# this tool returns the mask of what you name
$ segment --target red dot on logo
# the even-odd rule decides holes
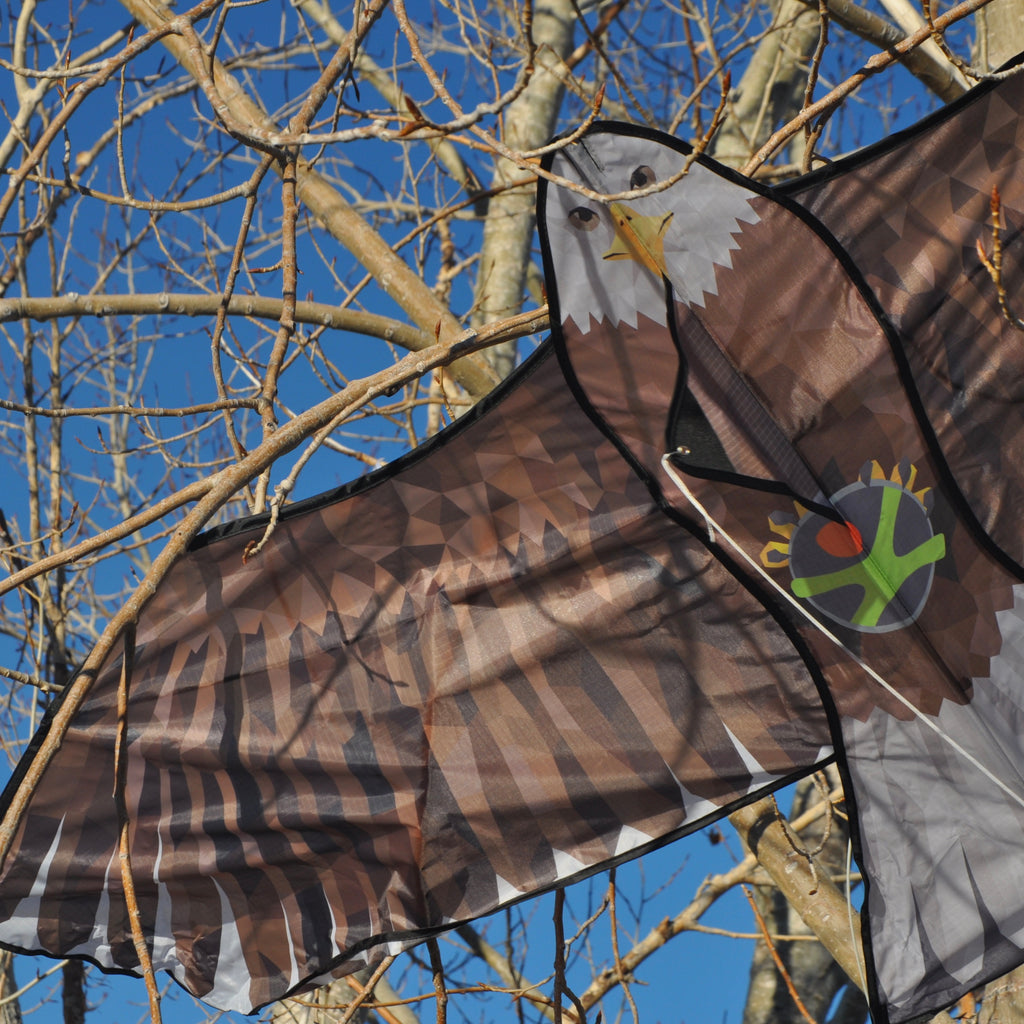
[[[864,549],[862,537],[856,526],[846,521],[840,522],[830,521],[824,524],[816,535],[816,541],[819,547],[828,554],[838,558],[849,558],[860,554]]]

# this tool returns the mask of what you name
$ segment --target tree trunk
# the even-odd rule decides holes
[[[863,1020],[867,1011],[866,1002],[828,950],[818,941],[803,939],[791,941],[773,941],[776,953],[806,1009],[815,1020],[821,1021],[838,993],[845,987],[852,989],[844,1014],[845,1022]],[[747,1001],[742,1024],[784,1024],[804,1020],[766,942],[758,940],[752,960]],[[777,886],[757,886],[754,897],[770,935],[812,935],[811,930]],[[833,815],[827,840],[816,857],[818,869],[839,876],[845,871],[848,831],[844,820]],[[807,778],[796,786],[791,818],[800,815],[822,798],[812,778]],[[823,817],[801,833],[797,843],[813,851],[820,844],[830,819]]]
[[[78,960],[69,960],[62,969],[62,995],[63,1017],[64,1024],[85,1024],[87,1006],[86,1002],[85,989],[84,962]]]
[[[475,327],[521,312],[525,290],[535,221],[535,187],[530,185],[501,192],[490,200],[479,264],[473,321]],[[524,92],[510,104],[504,115],[504,142],[517,151],[536,149],[547,142],[555,130],[564,87],[557,68],[571,50],[576,16],[571,0],[545,0],[534,8],[532,37],[537,47],[535,72]],[[516,347],[514,341],[488,350],[488,359],[501,377],[505,377],[515,365]],[[491,187],[500,188],[525,175],[515,164],[498,159]]]
[[[710,152],[716,159],[732,167],[741,167],[779,125],[793,117],[802,108],[806,79],[806,66],[819,38],[820,25],[818,16],[797,0],[783,0],[774,4],[776,23],[785,27],[780,31],[767,34],[758,45],[740,81],[733,91],[727,111],[727,117],[715,138]]]
[[[22,1024],[22,1017],[19,1000],[10,996],[17,991],[17,985],[14,974],[14,954],[10,952],[4,952],[0,957],[0,1000],[0,1024]]]
[[[975,60],[982,70],[994,70],[1024,49],[1024,0],[995,0],[976,14],[977,34],[977,50]]]
[[[977,1014],[977,1024],[1013,1024],[1024,1021],[1024,967],[1018,967],[1007,975],[988,984],[983,991],[980,1010]],[[968,1019],[973,1007],[966,1007],[960,1019]]]

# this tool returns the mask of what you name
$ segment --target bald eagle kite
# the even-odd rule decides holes
[[[548,157],[538,207],[554,334],[495,395],[419,451],[358,483],[290,507],[257,559],[242,556],[266,522],[258,516],[206,534],[172,570],[138,621],[128,718],[126,792],[134,884],[153,963],[215,1006],[250,1010],[463,922],[667,842],[835,759],[844,775],[865,886],[866,971],[876,1020],[898,1023],[936,1009],[1024,960],[1024,528],[1024,340],[1004,318],[975,244],[988,241],[988,195],[998,187],[1006,224],[1003,269],[1011,294],[1020,287],[1024,211],[1024,79],[981,87],[916,129],[776,190],[739,177],[652,130],[601,124]],[[115,651],[34,791],[0,874],[0,942],[24,951],[89,958],[107,970],[138,971],[121,882],[113,785],[121,651]]]

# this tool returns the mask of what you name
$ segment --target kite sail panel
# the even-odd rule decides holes
[[[975,252],[993,186],[1004,196],[1007,280],[1019,283],[1024,215],[1024,139],[1016,117],[1024,89],[1019,78],[979,89],[918,130],[778,191],[701,160],[671,187],[621,203],[593,204],[568,187],[541,184],[540,217],[554,337],[493,396],[429,446],[366,482],[289,509],[257,558],[242,556],[265,522],[252,519],[207,536],[175,566],[140,617],[130,678],[126,790],[135,886],[154,965],[215,1006],[247,1010],[381,959],[384,954],[682,835],[836,758],[847,786],[867,889],[864,925],[873,1013],[878,1021],[910,1021],[1024,961],[1024,598],[1019,510],[1024,478],[1024,351]],[[0,877],[0,942],[19,950],[89,958],[109,970],[138,970],[121,884],[113,784],[121,653],[115,650],[34,793]],[[688,161],[685,146],[649,130],[605,123],[549,158],[548,170],[599,193],[619,193],[672,177]],[[687,486],[681,493],[661,466],[667,450]]]
[[[566,361],[596,420],[695,529],[706,516],[755,566],[747,582],[772,581],[809,613],[801,629],[823,673],[839,720],[840,765],[858,812],[858,838],[868,886],[866,929],[875,1016],[901,1022],[942,1005],[1022,960],[1022,740],[1020,520],[1009,513],[1024,476],[1018,434],[1024,347],[1002,315],[974,241],[989,242],[987,211],[993,186],[1005,197],[1007,222],[1014,223],[1024,205],[1019,121],[1016,148],[978,146],[973,165],[964,160],[964,124],[946,115],[915,155],[913,138],[781,194],[697,163],[684,180],[694,197],[677,201],[674,188],[635,200],[627,217],[562,190],[548,203],[547,238],[561,287],[556,296]],[[665,181],[685,165],[686,149],[635,128],[607,126],[553,159],[552,170],[601,193],[621,192],[634,175]],[[869,237],[866,274],[833,233],[793,198],[844,217],[831,206],[843,189],[858,197],[860,224],[915,224],[922,244],[907,250],[885,233],[889,291]],[[964,377],[978,336],[1002,363],[998,382],[986,371],[981,395],[1013,410],[1002,423]],[[660,469],[661,453],[675,445],[695,503],[675,489]],[[992,90],[965,105],[975,123],[1006,127],[985,108],[1008,102]],[[1014,230],[1007,241],[1009,279],[1020,281],[1020,242]],[[986,506],[982,480],[998,475],[994,509]],[[900,188],[894,210],[885,167],[898,169]],[[917,286],[939,282],[941,295],[907,296]],[[643,294],[637,313],[624,312],[622,295]],[[944,385],[945,418],[929,416]],[[631,243],[646,259],[618,257]],[[926,246],[924,225],[943,236]],[[942,176],[944,190],[918,187]]]
[[[213,1005],[248,1010],[279,998],[310,978],[355,970],[394,948],[700,826],[746,797],[804,773],[830,757],[829,732],[812,676],[786,632],[696,538],[666,518],[644,485],[575,401],[550,350],[533,360],[504,393],[435,449],[352,496],[284,518],[258,558],[241,557],[260,526],[202,545],[175,566],[140,620],[131,681],[127,786],[135,885],[156,962]],[[4,940],[21,949],[88,956],[105,967],[136,968],[137,960],[124,912],[112,791],[119,657],[101,675],[34,798],[0,888]]]

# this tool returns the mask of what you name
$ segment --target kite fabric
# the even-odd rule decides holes
[[[688,168],[685,146],[652,130],[602,123],[548,158],[538,209],[554,336],[493,396],[419,451],[359,483],[289,508],[258,557],[242,557],[266,524],[259,516],[207,534],[178,562],[141,615],[130,681],[126,785],[134,884],[154,964],[214,1006],[246,1010],[366,965],[433,934],[677,838],[835,759],[844,777],[865,889],[865,969],[875,1021],[897,1024],[938,1009],[1024,960],[1024,337],[1005,317],[975,243],[991,250],[990,193],[1001,195],[1004,282],[1012,303],[1024,279],[1024,78],[984,85],[912,130],[774,190],[701,159]],[[12,949],[91,959],[106,970],[139,971],[121,887],[113,781],[121,654],[115,650],[32,796],[0,876],[0,940]],[[601,194],[642,193],[599,203],[564,182]]]

